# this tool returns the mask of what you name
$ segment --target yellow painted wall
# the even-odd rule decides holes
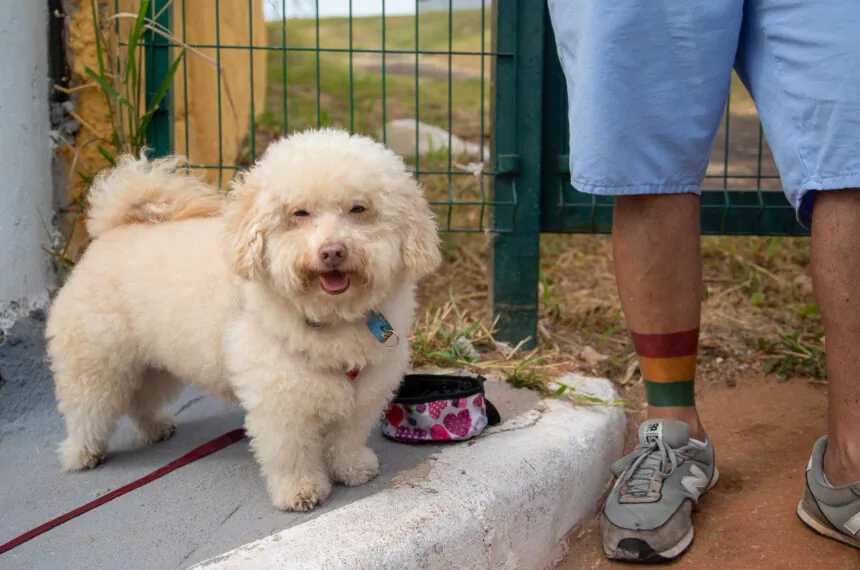
[[[254,108],[256,113],[262,112],[265,99],[266,81],[265,51],[256,51],[229,49],[220,49],[221,77],[221,129],[219,137],[218,81],[216,49],[196,49],[186,52],[187,68],[179,67],[174,85],[175,152],[187,155],[193,164],[217,165],[220,155],[224,164],[234,164],[243,138],[248,134],[251,118],[251,69],[253,73]],[[84,67],[97,68],[95,33],[89,0],[76,0],[74,10],[67,14],[69,61],[72,73],[71,84],[76,117],[82,125],[73,144],[57,149],[70,167],[85,172],[94,172],[107,164],[98,151],[96,138],[109,137],[112,130],[107,105],[103,95],[85,73]],[[266,36],[261,0],[253,1],[253,14],[249,14],[248,0],[220,0],[220,45],[247,45],[266,46]],[[189,43],[216,44],[215,2],[207,0],[185,0],[185,41]],[[131,20],[130,15],[138,10],[139,0],[119,0],[120,37]],[[76,202],[86,190],[86,182],[70,171],[68,199]],[[173,2],[173,32],[180,41],[183,33],[181,14],[183,0]],[[71,259],[85,239],[83,224],[79,220],[69,253]],[[114,0],[98,0],[103,8],[102,20],[113,16]],[[218,183],[218,170],[206,170],[206,179],[213,183]],[[222,182],[226,185],[235,171],[225,169]],[[188,86],[186,110],[185,85],[186,73]],[[104,26],[109,32],[114,27]],[[253,37],[249,29],[252,22]],[[186,123],[188,145],[186,149]]]
[[[242,140],[250,129],[252,70],[254,107],[255,114],[262,113],[265,101],[266,83],[266,51],[220,49],[220,60],[222,68],[220,117],[222,128],[220,139],[218,135],[218,68],[210,63],[218,59],[216,49],[198,49],[202,56],[208,56],[209,61],[194,53],[187,53],[188,107],[186,111],[183,95],[184,79],[181,67],[178,71],[174,98],[175,110],[175,151],[184,154],[195,164],[217,165],[219,154],[219,139],[224,164],[235,164]],[[254,1],[254,15],[248,14],[248,0],[220,0],[220,44],[266,46],[266,33],[261,1]],[[186,0],[186,42],[198,44],[216,44],[216,17],[213,1]],[[181,34],[178,8],[174,8],[175,32]],[[218,171],[208,170],[206,178],[215,184],[218,180]],[[223,173],[224,182],[229,181],[235,171],[226,169]],[[185,147],[186,117],[188,124],[188,148]],[[253,37],[248,26],[253,23]]]

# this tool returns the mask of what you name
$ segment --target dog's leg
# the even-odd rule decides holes
[[[326,433],[325,450],[325,458],[333,479],[346,486],[357,486],[365,483],[377,476],[379,469],[379,462],[375,453],[366,445],[371,431],[378,423],[383,409],[391,397],[402,376],[401,370],[406,366],[394,359],[386,366],[370,368],[362,372],[358,378],[354,405],[349,416],[338,421],[330,426]]]
[[[371,430],[379,414],[377,408],[375,412],[360,414],[356,412],[348,418],[332,425],[326,435],[325,459],[332,477],[335,481],[346,486],[355,486],[363,484],[375,478],[379,471],[379,462],[377,456],[366,444]]]
[[[276,398],[269,398],[253,407],[247,408],[246,429],[251,439],[251,446],[259,463],[273,504],[280,509],[290,511],[307,511],[326,500],[331,493],[331,485],[323,457],[319,419],[312,417],[306,417],[291,410],[288,402],[278,402]]]
[[[183,386],[180,380],[166,371],[149,370],[144,375],[139,386],[132,399],[128,414],[140,438],[143,443],[152,443],[162,441],[171,437],[176,429],[175,420],[164,413],[163,408],[175,399],[181,393]]]
[[[64,417],[67,428],[67,437],[60,446],[60,458],[63,470],[70,471],[94,468],[105,460],[108,442],[114,431],[118,420],[127,410],[138,379],[136,371],[103,368],[101,363],[94,365],[55,369],[56,392],[59,410]]]

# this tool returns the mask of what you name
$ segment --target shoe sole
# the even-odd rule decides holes
[[[798,506],[796,512],[799,519],[809,528],[814,532],[822,536],[842,543],[860,550],[860,541],[837,531],[823,524],[819,521],[805,509],[801,500]]]
[[[604,552],[608,558],[615,560],[648,564],[669,562],[681,556],[690,546],[694,537],[694,529],[692,525],[678,543],[666,550],[659,552],[654,550],[643,540],[635,538],[629,538],[623,539],[617,544],[615,549],[608,549],[604,543]],[[719,480],[719,472],[716,467],[712,479],[700,496],[702,496],[715,487]]]

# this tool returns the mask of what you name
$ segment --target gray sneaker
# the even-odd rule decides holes
[[[642,563],[663,562],[677,558],[690,546],[694,533],[691,520],[692,505],[718,482],[718,472],[715,467],[713,445],[709,440],[703,443],[691,439],[689,426],[685,422],[663,419],[645,421],[639,428],[639,444],[634,451],[612,465],[612,473],[619,476],[605,504],[601,527],[605,553],[610,558]]]
[[[797,508],[797,515],[809,528],[821,535],[860,549],[860,481],[845,486],[833,487],[826,479],[823,469],[823,458],[827,445],[827,435],[817,441],[813,449],[806,471],[806,481],[803,497]]]

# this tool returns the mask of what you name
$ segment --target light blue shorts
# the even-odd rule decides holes
[[[558,50],[569,91],[570,165],[573,186],[584,193],[618,195],[700,192],[728,94],[733,66],[753,97],[788,199],[796,209],[799,222],[809,229],[815,191],[860,187],[860,0],[548,0]]]

